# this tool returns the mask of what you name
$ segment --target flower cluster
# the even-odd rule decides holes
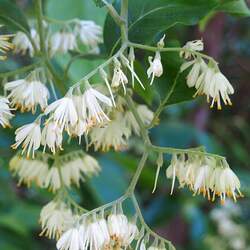
[[[138,230],[136,225],[134,221],[129,221],[127,217],[121,212],[119,213],[111,213],[106,220],[103,215],[94,213],[89,216],[80,223],[79,222],[77,227],[73,227],[67,230],[60,238],[57,243],[57,249],[60,250],[69,249],[67,250],[94,249],[122,249],[128,247],[137,236],[138,234]]]
[[[28,158],[31,152],[34,158],[34,152],[39,148],[41,144],[44,145],[44,151],[47,145],[54,154],[57,149],[62,149],[62,136],[63,130],[67,131],[69,136],[77,136],[81,137],[87,130],[93,127],[103,125],[110,120],[103,110],[100,103],[103,103],[109,107],[112,107],[112,103],[110,99],[93,88],[88,86],[82,95],[79,91],[77,95],[73,95],[71,91],[64,97],[53,102],[45,109],[44,114],[49,116],[48,120],[45,123],[43,130],[41,132],[41,117],[39,117],[32,123],[27,124],[21,127],[16,130],[16,143],[12,146],[15,148],[22,144],[23,152],[27,151]],[[41,96],[40,94],[37,100],[33,99],[33,106],[24,104],[28,108],[34,107],[35,104],[40,100]],[[10,83],[7,87],[10,87]],[[26,98],[27,101],[30,98]]]
[[[0,35],[0,60],[4,60],[6,59],[6,55],[5,54],[14,47],[12,43],[9,41],[12,36],[13,35],[5,34],[4,35]],[[3,25],[0,25],[0,29],[2,26]]]
[[[158,249],[166,250],[165,242],[166,242],[156,235],[152,233],[149,229],[144,227],[144,225],[137,221],[136,216],[130,219],[124,214],[121,203],[118,203],[113,205],[110,212],[110,208],[106,211],[100,208],[96,211],[91,211],[77,218],[74,225],[63,233],[57,242],[57,249],[60,250],[106,249],[125,249],[129,248],[138,249],[146,249],[146,245],[149,245],[149,250]]]
[[[204,197],[206,197],[210,200],[214,201],[217,195],[220,199],[220,200],[223,205],[227,197],[229,197],[236,201],[238,196],[242,196],[240,189],[240,182],[238,178],[235,174],[230,168],[228,164],[225,159],[216,159],[212,157],[206,156],[200,156],[196,154],[173,154],[170,166],[167,168],[166,172],[167,178],[171,178],[173,180],[171,193],[172,195],[175,181],[176,177],[180,184],[180,188],[187,186],[192,191],[196,194],[202,193]]]
[[[208,65],[204,60],[196,51],[200,51],[203,50],[203,45],[202,41],[195,41],[189,42],[182,48],[184,49],[181,54],[185,59],[191,59],[183,64],[181,67],[181,72],[192,66],[190,71],[187,76],[187,83],[188,87],[195,87],[197,91],[194,96],[199,95],[206,95],[208,104],[212,99],[210,107],[212,108],[216,102],[217,104],[217,108],[221,110],[221,98],[225,105],[232,105],[229,95],[233,94],[234,90],[232,86],[228,80],[220,71],[216,62],[212,59],[209,60]]]
[[[40,222],[42,229],[42,233],[41,231],[40,235],[44,235],[49,238],[53,238],[58,239],[62,233],[70,228],[73,224],[75,220],[75,218],[70,208],[67,204],[63,202],[59,199],[57,200],[55,199],[43,207],[40,214]]]
[[[14,53],[24,55],[27,53],[32,57],[34,56],[35,50],[40,48],[40,39],[38,34],[35,28],[32,28],[30,31],[30,38],[24,33],[25,32],[19,31],[17,32],[13,40],[14,49]],[[31,37],[33,44],[32,44],[30,40]],[[35,45],[35,49],[34,47]]]
[[[132,134],[140,135],[140,131],[139,126],[132,113],[128,109],[125,104],[125,102],[121,97],[117,102],[117,109],[109,113],[109,116],[112,120],[103,127],[99,127],[91,129],[89,134],[90,138],[90,144],[94,145],[95,151],[100,149],[103,151],[108,151],[112,147],[117,151],[119,151],[128,148],[128,140]],[[146,126],[149,125],[153,118],[153,113],[146,105],[142,105],[136,104],[136,108],[139,115],[141,119]]]
[[[13,157],[9,163],[11,172],[15,175],[17,175],[19,180],[19,184],[23,183],[29,186],[34,183],[41,188],[47,188],[53,192],[59,190],[62,186],[69,187],[73,184],[79,186],[80,182],[85,180],[85,177],[91,177],[98,174],[101,168],[96,160],[91,156],[86,154],[81,151],[76,151],[71,153],[60,156],[50,165],[49,163],[52,159],[50,155],[39,153],[35,159],[27,159],[18,154]]]
[[[9,93],[7,97],[10,101],[10,105],[15,108],[21,110],[21,112],[25,112],[32,111],[33,115],[35,113],[38,105],[39,105],[42,111],[47,107],[47,103],[49,98],[49,92],[45,84],[41,82],[39,75],[40,71],[39,69],[31,72],[25,79],[21,79],[8,82],[4,85],[4,89]]]
[[[102,41],[102,28],[93,22],[76,19],[67,22],[59,21],[63,26],[59,31],[52,33],[49,25],[45,21],[43,29],[45,41],[41,41],[38,33],[34,27],[28,33],[18,32],[13,40],[15,48],[14,53],[29,54],[32,58],[42,46],[46,50],[45,63],[48,67],[48,72],[40,68],[33,70],[26,78],[7,82],[4,87],[7,97],[0,97],[0,124],[4,127],[9,126],[9,120],[14,116],[11,112],[12,108],[36,113],[38,106],[42,112],[32,123],[26,124],[16,130],[15,135],[15,142],[11,147],[15,149],[22,145],[22,152],[15,155],[10,162],[10,170],[19,178],[19,184],[23,183],[29,186],[34,183],[41,188],[46,188],[56,193],[56,197],[41,210],[40,219],[42,230],[41,234],[57,240],[57,250],[85,250],[114,249],[118,250],[127,248],[157,250],[174,249],[171,244],[150,230],[144,221],[133,192],[140,173],[136,173],[125,195],[113,202],[86,213],[69,195],[68,190],[73,184],[79,187],[82,181],[99,173],[100,167],[97,161],[92,157],[79,150],[65,155],[58,154],[63,148],[63,137],[79,137],[79,145],[84,135],[87,146],[93,145],[95,150],[100,150],[106,151],[110,149],[121,150],[128,146],[128,140],[132,134],[143,136],[148,147],[158,148],[150,144],[145,128],[158,118],[147,106],[130,101],[131,90],[137,82],[144,91],[145,87],[135,70],[135,48],[147,48],[156,54],[148,57],[149,66],[146,72],[151,86],[157,77],[161,77],[164,72],[161,57],[163,51],[168,51],[164,43],[165,35],[161,38],[156,47],[151,47],[127,42],[108,60],[70,87],[66,95],[58,99],[56,94],[53,102],[48,105],[49,95],[45,82],[53,79],[47,60],[57,54],[63,54],[73,51],[80,52],[87,49],[92,53],[98,53],[98,46]],[[223,204],[227,196],[236,201],[238,197],[242,195],[240,191],[240,182],[223,157],[219,157],[195,150],[186,150],[185,153],[173,153],[171,163],[166,172],[167,178],[173,179],[171,191],[172,195],[176,178],[178,179],[181,188],[186,186],[196,194],[202,194],[210,200],[214,201],[217,195]],[[189,41],[183,48],[172,48],[172,51],[181,51],[179,56],[186,60],[180,68],[180,73],[191,67],[187,77],[187,86],[196,88],[196,95],[206,95],[208,103],[212,98],[211,107],[216,103],[219,110],[222,102],[231,105],[230,95],[234,93],[234,89],[226,78],[220,71],[216,62],[211,58],[200,53],[204,47],[202,40]],[[123,213],[122,202],[128,198],[132,200],[136,214],[130,219]],[[0,36],[0,52],[4,53],[13,46],[8,42],[9,36]],[[90,83],[92,78],[96,73],[106,86],[105,90],[94,87]],[[161,150],[157,162],[158,167],[155,184],[156,185],[160,169],[163,164],[163,154]],[[37,150],[43,145],[43,153]],[[22,157],[22,153],[27,153],[27,158]],[[49,149],[53,155],[44,152]],[[143,166],[139,166],[137,171],[141,171]],[[47,17],[48,22],[54,22]],[[185,152],[180,150],[170,152]]]
[[[79,50],[78,45],[79,43],[84,45],[91,49],[93,53],[98,52],[98,44],[102,42],[102,28],[96,24],[92,21],[88,21],[75,19],[69,23],[65,23],[63,28],[61,30],[51,34],[48,23],[44,22],[45,30],[47,30],[46,34],[45,43],[50,56],[53,56],[60,53],[64,54],[71,51]],[[38,33],[35,28],[31,28],[29,37],[21,31],[17,32],[16,36],[14,37],[13,42],[15,48],[14,52],[19,53],[23,55],[27,53],[32,57],[34,56],[35,50],[40,48],[40,38]],[[32,42],[29,40],[32,39]]]

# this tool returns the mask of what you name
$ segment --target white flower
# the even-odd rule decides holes
[[[191,61],[186,62],[181,66],[180,71],[182,72],[188,68],[188,67],[192,66],[192,68],[188,74],[187,77],[187,84],[189,88],[196,86],[194,87],[199,88],[200,84],[202,83],[207,66],[203,59],[199,58],[198,58]]]
[[[63,150],[62,149],[62,143],[63,139],[62,130],[60,126],[53,121],[47,121],[49,122],[45,123],[45,127],[43,128],[42,133],[41,143],[44,147],[44,152],[46,148],[46,146],[48,146],[52,153],[55,154],[57,149]]]
[[[81,136],[88,132],[87,114],[86,105],[83,96],[83,95],[78,94],[80,95],[73,95],[73,99],[74,105],[75,106],[78,117],[78,119],[77,123],[73,126],[70,125],[68,131],[69,135],[72,136],[78,136],[79,138],[79,145],[81,142]]]
[[[69,126],[75,126],[78,120],[78,117],[76,109],[71,95],[68,95],[50,104],[45,110],[45,114],[47,115],[51,113],[51,118],[55,121],[56,125],[58,125],[63,128],[65,128],[68,132]]]
[[[85,244],[86,249],[91,249],[95,250],[102,249],[102,247],[109,243],[110,239],[110,238],[106,221],[105,219],[96,219],[94,218],[93,222],[92,222],[88,224],[86,229]]]
[[[44,235],[49,238],[54,238],[58,239],[62,233],[68,229],[74,223],[74,219],[73,215],[71,211],[66,205],[66,204],[60,201],[52,201],[42,208],[40,215],[40,221],[42,229],[42,231],[40,235]]]
[[[238,196],[242,196],[241,192],[240,191],[240,182],[238,178],[235,173],[231,170],[226,162],[224,162],[224,167],[217,167],[212,174],[211,177],[210,181],[209,186],[213,193],[213,199],[214,201],[216,195],[220,197],[222,205],[223,204],[225,203],[226,196],[230,197],[231,198],[232,197],[234,201],[236,201]]]
[[[104,81],[109,91],[114,107],[116,107],[115,101],[114,98],[111,87],[108,80],[108,76],[106,72],[105,73],[104,69],[101,68],[99,71],[100,75]]]
[[[234,90],[232,86],[225,76],[219,71],[218,66],[214,63],[210,63],[209,65],[205,67],[204,64],[200,67],[203,71],[198,78],[195,84],[195,88],[198,89],[194,96],[205,94],[207,97],[207,101],[209,102],[211,97],[212,101],[210,108],[211,107],[212,108],[217,101],[217,107],[220,111],[221,107],[221,97],[225,105],[232,105],[229,95],[233,94]]]
[[[90,87],[88,87],[85,91],[83,95],[84,101],[88,114],[88,124],[90,127],[94,126],[99,123],[103,123],[110,120],[109,119],[108,116],[105,114],[99,102],[99,101],[105,104],[110,107],[112,107],[112,101],[107,97],[96,90]]]
[[[91,156],[87,154],[86,153],[82,159],[83,163],[81,166],[81,169],[84,174],[89,177],[90,177],[99,173],[101,169],[101,168],[97,160]]]
[[[176,177],[178,176],[179,166],[180,162],[178,161],[177,156],[175,153],[172,157],[171,162],[171,163],[168,168],[167,167],[166,174],[167,178],[171,178],[173,179],[172,184],[171,191],[171,195],[173,194],[174,186]]]
[[[47,188],[53,192],[57,191],[59,188],[60,190],[61,184],[60,174],[58,168],[59,167],[53,166],[49,169],[49,171],[45,179],[44,183],[44,187]]]
[[[193,189],[194,187],[195,195],[198,191],[198,194],[203,193],[204,198],[207,194],[208,197],[208,200],[210,200],[210,196],[209,183],[213,169],[209,163],[209,162],[206,164],[202,165],[196,169],[194,184]]]
[[[121,68],[121,64],[115,57],[114,62],[114,71],[112,81],[111,87],[116,88],[118,88],[121,84],[124,90],[125,95],[126,93],[126,86],[124,85],[128,84],[128,80],[126,76],[122,70]]]
[[[234,92],[234,90],[232,86],[228,80],[221,72],[217,71],[218,72],[215,72],[212,78],[210,83],[206,82],[205,81],[205,85],[210,85],[209,87],[209,91],[204,93],[211,95],[212,100],[211,107],[213,107],[214,103],[217,102],[217,108],[220,109],[221,109],[221,97],[225,105],[232,105],[229,95],[233,94]]]
[[[32,58],[34,55],[34,49],[29,39],[26,34],[20,31],[19,30],[13,40],[14,41],[12,41],[15,47],[14,52],[16,53],[20,53],[23,55],[25,55],[28,51],[29,53],[29,54]],[[40,45],[40,41],[39,36],[36,30],[32,28],[30,32],[31,37],[33,40],[37,48],[39,49]]]
[[[204,49],[204,45],[202,40],[193,40],[195,41],[191,41],[187,42],[185,46],[183,46],[184,51],[183,49],[180,53],[180,56],[186,59],[189,59],[192,55],[192,51],[202,51]]]
[[[11,49],[15,48],[14,47],[12,43],[8,41],[10,40],[9,39],[13,36],[12,35],[4,34],[5,35],[0,35],[0,53],[4,54]],[[6,58],[6,56],[0,54],[0,60],[5,60]],[[2,26],[3,25],[0,25],[0,29]]]
[[[138,105],[137,107],[137,111],[141,119],[146,126],[150,124],[153,119],[154,115],[154,113],[145,105]],[[132,130],[135,134],[140,135],[140,128],[134,116],[131,111],[128,111],[125,116],[126,123],[128,128]]]
[[[73,136],[78,136],[79,138],[79,144],[81,144],[81,138],[88,130],[88,122],[87,124],[86,120],[78,119],[78,120],[75,126],[70,126],[68,130],[69,135],[75,137]]]
[[[83,170],[84,167],[83,162],[81,158],[77,158],[77,159],[72,160],[64,163],[62,162],[61,170],[62,176],[63,181],[65,185],[69,187],[71,184],[72,183],[76,184],[79,187],[80,180],[84,180],[83,173],[84,173]]]
[[[0,123],[3,128],[7,127],[11,127],[10,126],[9,120],[14,116],[11,112],[12,109],[9,106],[9,101],[6,97],[0,96]]]
[[[6,83],[4,87],[6,91],[10,91],[10,93],[8,97],[11,101],[11,105],[21,109],[22,112],[27,111],[32,111],[32,113],[35,113],[37,105],[41,105],[40,106],[43,111],[45,109],[47,105],[47,101],[49,97],[49,92],[46,86],[37,79],[35,70],[25,79],[17,80]]]
[[[132,77],[132,86],[134,86],[134,78],[138,81],[141,87],[145,90],[145,88],[141,81],[134,70],[133,61],[129,61],[123,54],[120,54],[120,57],[123,64],[124,65],[130,70]],[[130,55],[132,59],[134,57]]]
[[[61,53],[64,54],[68,52],[69,50],[73,50],[77,48],[76,38],[74,34],[69,32],[63,31],[61,32],[57,32],[52,35],[50,41],[50,55],[52,56],[57,53]]]
[[[147,71],[148,78],[152,77],[151,78],[151,80],[150,84],[151,86],[153,82],[155,77],[160,77],[163,73],[163,67],[161,61],[161,56],[159,51],[158,50],[155,54],[154,60],[151,56],[148,58],[150,65]]]
[[[32,156],[34,159],[34,152],[40,147],[41,139],[41,134],[40,121],[38,121],[28,124],[27,124],[19,128],[15,131],[15,137],[16,143],[12,145],[12,148],[15,149],[21,144],[22,144],[22,152],[23,154],[26,150],[27,152],[27,157],[31,156],[30,155],[30,152],[32,152]]]
[[[85,249],[84,244],[84,230],[85,230],[83,226],[78,227],[80,228],[72,228],[68,230],[61,236],[56,245],[57,249],[60,250],[81,250]],[[97,250],[96,248],[95,250]]]
[[[120,214],[110,214],[108,217],[108,226],[110,237],[113,242],[113,244],[118,246],[121,247],[128,247],[139,233],[136,224],[128,221],[127,217],[123,214],[122,213]]]
[[[92,128],[90,132],[91,144],[93,144],[95,148],[95,150],[97,150],[101,148],[103,151],[107,151],[112,147],[116,150],[122,150],[122,149],[127,147],[127,141],[131,134],[131,129],[127,126],[126,121],[126,119],[124,119],[124,113],[116,111],[113,115],[112,119],[106,126],[102,127],[100,127]]]
[[[30,186],[32,182],[36,183],[38,187],[44,187],[44,181],[48,173],[48,165],[46,162],[39,160],[29,160],[24,158],[17,154],[11,159],[9,164],[10,168],[10,169],[14,174],[18,176],[19,180],[19,184],[23,183],[27,185],[28,186]]]
[[[78,35],[82,43],[93,48],[97,47],[98,45],[98,43],[102,43],[102,27],[98,25],[94,23],[96,22],[91,21],[77,20],[76,23],[75,30],[75,34]]]

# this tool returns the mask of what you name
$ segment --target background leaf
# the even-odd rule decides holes
[[[8,0],[0,0],[0,23],[4,23],[5,24],[9,27],[16,31],[20,30],[24,31],[29,32],[29,26],[25,16],[22,12],[18,7],[17,5],[12,2]]]
[[[182,0],[173,1],[171,0],[139,0],[135,1],[130,1],[129,10],[129,39],[134,42],[150,43],[156,34],[160,32],[164,31],[176,24],[181,23],[185,25],[193,25],[197,23],[197,22],[214,8],[217,6],[218,2],[215,0],[206,1],[208,0],[188,0],[190,1]],[[104,34],[104,39],[107,50],[110,52],[114,45],[120,37],[120,33],[111,17],[108,16],[105,23]],[[117,10],[119,7],[118,3],[116,3]]]
[[[215,9],[218,11],[222,11],[235,16],[242,17],[249,17],[250,15],[250,11],[245,1],[246,0],[234,0],[232,1],[226,1],[226,2],[221,4],[220,6]]]

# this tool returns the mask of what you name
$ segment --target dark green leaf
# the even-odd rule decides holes
[[[178,23],[181,23],[185,25],[194,25],[203,17],[216,7],[219,1],[215,0],[206,1],[208,0],[178,0],[174,1],[170,0],[138,0],[129,2],[129,39],[134,42],[150,43],[157,33],[164,31]],[[106,20],[104,31],[104,40],[108,51],[111,51],[113,47],[120,37],[120,32],[110,16],[108,16]]]
[[[0,0],[0,23],[3,23],[10,27],[14,30],[20,30],[24,31],[29,32],[29,27],[25,16],[22,12],[17,6],[17,5],[12,2],[8,0]]]

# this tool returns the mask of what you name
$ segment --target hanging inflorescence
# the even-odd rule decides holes
[[[9,35],[0,35],[0,52],[5,54],[8,50],[13,48],[15,53],[32,57],[40,57],[40,61],[12,74],[4,74],[3,81],[5,95],[0,97],[0,124],[4,127],[9,127],[15,111],[40,113],[33,122],[23,125],[15,131],[15,142],[12,146],[13,149],[22,148],[10,161],[10,171],[18,178],[19,184],[34,185],[54,192],[54,199],[44,206],[40,214],[41,234],[57,240],[57,250],[110,249],[146,249],[155,250],[174,249],[171,243],[154,233],[145,223],[134,194],[134,190],[149,153],[159,152],[154,190],[156,189],[159,173],[164,163],[163,153],[172,154],[171,164],[166,171],[166,177],[172,179],[171,195],[173,192],[175,183],[178,178],[180,188],[187,187],[195,194],[201,194],[213,202],[217,196],[224,204],[226,197],[231,197],[235,201],[241,196],[239,179],[232,170],[224,157],[208,153],[203,149],[178,149],[154,146],[151,142],[147,130],[155,125],[162,110],[163,103],[155,113],[146,105],[137,103],[132,99],[135,87],[139,87],[143,92],[146,88],[153,88],[154,81],[162,76],[165,70],[162,61],[162,54],[169,51],[178,53],[183,61],[173,85],[175,86],[179,74],[189,69],[186,79],[187,86],[196,89],[195,95],[205,95],[212,108],[216,102],[219,110],[222,104],[232,105],[229,95],[234,93],[233,87],[219,69],[218,64],[214,59],[202,53],[204,45],[202,40],[189,41],[182,48],[165,48],[165,34],[159,41],[155,47],[129,42],[124,37],[120,49],[103,63],[70,87],[65,95],[58,96],[55,86],[58,80],[48,61],[57,54],[80,53],[80,47],[84,46],[90,56],[100,53],[99,46],[102,41],[102,28],[92,21],[75,19],[67,21],[58,21],[38,15],[38,29],[33,24],[29,34],[18,31],[11,43]],[[62,154],[65,139],[70,143],[71,139],[77,137],[80,145],[85,142],[86,152],[92,145],[95,151],[107,151],[111,149],[118,151],[129,149],[129,138],[133,135],[141,136],[144,143],[144,154],[126,193],[117,200],[93,210],[87,211],[75,202],[69,195],[69,191],[72,186],[78,187],[85,181],[100,172],[101,168],[95,158],[81,150]],[[148,67],[146,71],[148,78],[148,83],[140,79],[135,67],[137,49],[153,52],[148,58]],[[123,210],[125,199],[133,203],[134,212],[132,216],[126,215]],[[95,86],[92,79],[97,76],[103,83]],[[56,23],[61,29],[53,33],[51,26]],[[120,25],[124,31],[124,21]],[[66,77],[69,66],[65,70]],[[62,86],[67,77],[62,80]]]

